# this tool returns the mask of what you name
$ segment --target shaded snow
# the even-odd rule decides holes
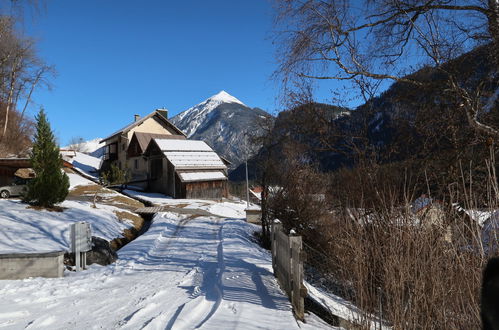
[[[76,156],[70,161],[75,168],[85,174],[94,179],[98,179],[99,175],[98,176],[98,171],[100,168],[102,162],[102,158],[94,157],[80,152],[76,152]]]
[[[21,252],[43,252],[69,250],[70,246],[69,232],[71,223],[85,221],[91,224],[92,235],[108,240],[121,237],[124,230],[132,226],[128,224],[120,222],[114,211],[121,210],[115,207],[104,205],[98,205],[98,209],[93,209],[90,202],[74,201],[65,201],[59,205],[66,209],[62,212],[51,212],[44,210],[36,210],[17,200],[0,200],[0,241],[0,253]]]

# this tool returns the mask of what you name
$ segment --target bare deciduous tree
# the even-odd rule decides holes
[[[438,71],[446,79],[443,87],[456,97],[455,108],[464,111],[469,123],[474,129],[485,135],[499,138],[499,130],[480,121],[480,116],[490,104],[494,105],[499,93],[494,93],[491,100],[485,100],[482,94],[484,82],[471,91],[465,82],[461,81],[458,73],[444,63],[480,45],[489,44],[489,60],[493,65],[493,76],[490,84],[497,84],[499,72],[499,0],[493,0],[382,0],[378,1],[318,0],[277,0],[277,25],[282,32],[278,36],[280,66],[277,73],[286,88],[297,79],[337,80],[350,82],[360,88],[367,85],[376,87],[376,81],[387,80],[403,82],[419,86],[424,83],[407,75],[422,67],[429,66]]]
[[[15,27],[16,18],[10,16],[0,16],[0,130],[0,142],[2,150],[17,149],[6,145],[11,143],[15,139],[14,135],[20,133],[19,127],[15,126],[23,123],[26,111],[31,103],[32,95],[35,89],[43,85],[48,87],[47,77],[55,72],[53,67],[46,65],[36,54],[33,41],[18,34]],[[15,117],[15,121],[11,120]]]

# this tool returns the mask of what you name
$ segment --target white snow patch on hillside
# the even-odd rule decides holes
[[[67,173],[70,183],[70,189],[73,189],[78,186],[93,185],[95,185],[95,183],[89,180],[78,174],[71,173]]]
[[[70,161],[75,168],[80,171],[94,179],[98,179],[99,175],[98,174],[98,170],[100,169],[102,162],[102,158],[98,158],[81,152],[76,152],[76,156]]]
[[[99,138],[98,138],[91,140],[69,145],[63,148],[66,149],[72,149],[85,153],[92,153],[101,148],[106,144],[99,142],[103,139]]]

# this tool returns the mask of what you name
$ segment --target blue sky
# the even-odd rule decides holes
[[[134,114],[144,115],[159,107],[167,107],[172,116],[198,103],[221,90],[225,90],[251,107],[260,107],[272,113],[278,106],[276,99],[278,91],[270,77],[275,67],[274,50],[271,39],[273,13],[271,1],[263,0],[242,1],[224,0],[200,1],[164,1],[158,0],[138,1],[104,1],[100,0],[72,1],[54,0],[47,1],[46,8],[34,16],[26,9],[23,27],[25,34],[36,39],[40,56],[49,64],[55,65],[58,75],[51,79],[52,91],[40,90],[35,95],[36,104],[31,109],[31,114],[35,114],[41,104],[46,109],[52,126],[62,145],[77,136],[87,139],[105,136],[131,121]]]

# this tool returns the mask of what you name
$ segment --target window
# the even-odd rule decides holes
[[[122,151],[124,151],[126,146],[126,145],[124,142],[122,145]]]
[[[137,169],[138,169],[139,165],[139,161],[140,160],[136,159],[134,161],[134,168]]]

